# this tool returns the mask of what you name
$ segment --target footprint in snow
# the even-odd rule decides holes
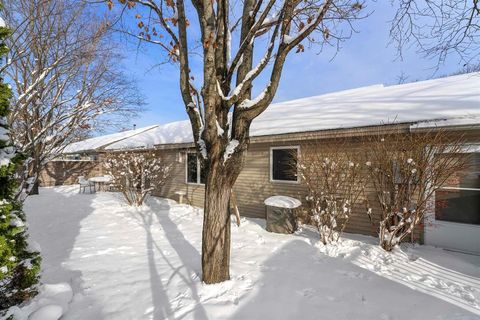
[[[471,304],[475,306],[478,306],[475,296],[468,292],[462,292],[461,295],[462,298]]]
[[[146,309],[144,313],[144,315],[148,315],[152,313],[154,311],[154,307],[150,307]]]
[[[357,278],[362,279],[365,277],[364,273],[351,271],[343,270],[337,270],[336,273],[340,274],[348,278],[352,279]]]
[[[261,237],[260,237],[254,241],[258,244],[265,244],[265,240]]]
[[[475,290],[470,286],[461,286],[451,282],[445,282],[441,280],[428,275],[422,275],[420,276],[406,277],[424,283],[427,287],[438,289],[452,295],[460,298],[472,305],[477,305],[476,298],[472,293]]]
[[[407,252],[407,256],[409,261],[412,262],[414,262],[420,258],[416,255],[412,253]]]
[[[383,320],[390,320],[394,319],[393,317],[385,313],[381,313],[383,314],[380,314],[380,319]]]
[[[235,243],[234,245],[233,243],[233,248],[236,249],[241,249],[245,247],[246,246],[242,243]]]
[[[310,298],[316,295],[317,291],[315,289],[311,288],[305,288],[305,289],[297,291],[295,292],[298,294],[305,297]]]

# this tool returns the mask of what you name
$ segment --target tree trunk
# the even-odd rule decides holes
[[[230,279],[229,271],[230,259],[230,230],[231,226],[230,219],[230,214],[228,209],[231,191],[231,183],[224,172],[216,170],[208,170],[210,171],[207,177],[205,195],[204,215],[202,241],[202,265],[203,281],[208,284],[222,282]]]
[[[30,190],[29,195],[38,195],[39,193],[39,183],[38,179],[36,179],[31,189]]]
[[[29,190],[28,194],[31,195],[38,195],[39,193],[39,185],[40,169],[39,160],[37,156],[35,156],[32,164],[31,171],[29,175],[29,179],[31,177],[35,177],[34,183],[32,187],[31,188],[29,184],[27,184],[27,188],[29,188]]]

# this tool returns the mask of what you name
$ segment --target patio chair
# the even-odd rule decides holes
[[[113,183],[113,177],[110,175],[103,175],[104,177],[109,179],[110,181],[105,183],[106,190],[111,191],[115,191],[117,186]]]
[[[89,188],[89,192],[92,193],[92,189],[93,187],[93,192],[95,192],[95,187],[94,183],[91,182],[86,179],[85,178],[84,176],[80,176],[78,177],[79,187],[79,193],[82,193],[82,189],[83,189],[83,193],[85,193],[87,188]]]

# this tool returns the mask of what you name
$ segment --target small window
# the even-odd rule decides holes
[[[187,153],[187,163],[186,161],[187,170],[186,168],[187,174],[187,183],[201,184],[205,184],[206,180],[206,177],[205,170],[202,170],[201,165],[196,153]]]
[[[270,174],[271,178],[271,181],[280,182],[298,182],[297,162],[298,160],[298,147],[275,147],[271,149],[271,170]]]
[[[447,181],[447,186],[435,192],[435,220],[480,225],[480,153],[473,153],[469,155],[470,164],[468,169],[462,172],[457,173]]]

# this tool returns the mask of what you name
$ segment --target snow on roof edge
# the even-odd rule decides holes
[[[385,86],[380,84],[328,93],[281,102],[274,103],[258,118],[253,121],[251,132],[251,137],[262,137],[289,134],[351,129],[400,124],[409,125],[411,130],[430,127],[480,125],[480,94],[476,94],[474,88],[480,84],[480,72],[471,73],[397,85]],[[191,144],[193,140],[188,120],[184,120],[160,125],[146,134],[139,133],[104,146],[106,150],[131,150],[146,149],[175,144]],[[387,119],[393,119],[390,123]]]
[[[126,139],[130,138],[136,135],[144,133],[155,128],[160,125],[152,125],[150,126],[144,127],[136,129],[113,133],[107,135],[99,136],[76,142],[67,145],[61,153],[64,154],[68,154],[79,153],[98,150],[104,148],[109,145],[120,141]],[[113,140],[109,140],[110,137]],[[102,144],[102,139],[104,141]]]
[[[480,116],[472,115],[468,115],[461,117],[457,117],[438,119],[418,121],[411,124],[410,129],[414,130],[418,129],[439,128],[444,128],[466,126],[476,127],[480,126]]]

